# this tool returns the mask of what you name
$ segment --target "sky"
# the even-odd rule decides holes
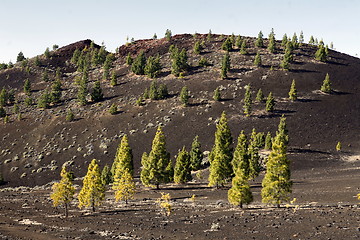
[[[336,50],[354,56],[360,55],[360,0],[259,0],[255,1],[245,0],[100,0],[0,0],[0,63],[16,62],[17,55],[21,50],[26,57],[30,58],[44,53],[47,47],[51,48],[55,43],[61,47],[80,40],[87,39],[93,40],[98,44],[104,43],[108,51],[114,52],[116,48],[125,43],[127,37],[137,39],[151,38],[156,33],[159,38],[164,36],[166,29],[170,29],[173,34],[188,33],[208,33],[210,28],[213,33],[224,34],[232,34],[256,37],[260,30],[267,36],[273,27],[277,38],[281,40],[284,34],[291,36],[296,32],[298,36],[302,30],[307,43],[311,35],[330,45],[331,41]]]

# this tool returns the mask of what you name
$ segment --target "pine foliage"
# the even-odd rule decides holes
[[[184,86],[181,90],[180,94],[180,98],[181,102],[185,105],[183,106],[188,106],[189,104],[189,99],[190,97],[189,92],[186,86]]]
[[[200,169],[203,158],[203,153],[201,150],[201,144],[197,135],[193,140],[191,147],[190,154],[190,160],[191,170],[195,171]]]
[[[101,176],[100,169],[96,159],[93,159],[89,165],[87,173],[83,181],[83,186],[78,196],[79,204],[79,208],[86,207],[91,207],[93,212],[95,211],[95,207],[100,206],[105,197],[105,187],[102,181]]]
[[[232,167],[235,174],[238,169],[241,169],[243,176],[243,177],[248,178],[249,174],[249,163],[248,146],[247,137],[244,133],[244,131],[241,131],[238,137],[238,140],[237,145],[234,151],[232,162]]]
[[[255,129],[253,129],[248,148],[249,160],[249,173],[248,175],[249,179],[253,179],[257,177],[259,175],[260,171],[260,162],[259,149],[259,145],[257,139],[257,134]]]
[[[223,112],[219,121],[216,127],[215,138],[215,142],[209,157],[210,157],[210,167],[209,182],[209,186],[214,186],[218,187],[226,182],[231,176],[233,172],[231,162],[232,160],[233,150],[231,146],[232,142],[232,138],[230,129],[227,122],[227,118],[225,112]]]
[[[279,207],[281,203],[285,202],[289,200],[289,195],[291,192],[292,182],[290,179],[290,162],[287,158],[286,153],[287,149],[287,145],[281,132],[278,132],[275,138],[272,146],[272,150],[269,156],[266,166],[266,173],[263,179],[262,184],[262,189],[261,194],[263,203],[275,204]],[[281,128],[280,124],[284,126],[284,122],[280,122],[279,126],[279,130]],[[282,132],[288,132],[285,128]],[[281,121],[285,121],[283,117]]]
[[[270,92],[267,98],[266,103],[266,111],[269,112],[273,112],[274,110],[275,104],[275,100],[273,96],[272,92]]]
[[[288,92],[289,96],[289,99],[293,101],[297,100],[297,96],[296,83],[294,78],[292,81],[292,82],[289,93]]]
[[[155,185],[158,190],[160,184],[167,183],[171,181],[173,177],[173,170],[172,163],[170,159],[170,153],[167,152],[166,147],[166,142],[164,134],[161,127],[158,127],[156,134],[152,143],[152,149],[149,154],[143,154],[142,161],[141,182],[146,186],[151,186]]]
[[[114,180],[113,188],[115,191],[115,201],[118,201],[123,200],[127,204],[129,200],[133,199],[136,191],[136,186],[133,178],[131,173],[127,170],[126,170],[120,175],[115,175]]]
[[[175,167],[174,170],[174,182],[178,184],[183,183],[185,183],[191,180],[192,179],[191,172],[191,167],[190,156],[188,152],[186,150],[184,146],[181,151],[179,151],[176,161]]]
[[[239,167],[235,172],[235,176],[232,180],[232,185],[230,189],[228,191],[228,198],[229,202],[233,205],[238,206],[241,208],[243,207],[243,204],[248,204],[252,202],[253,200],[253,196],[251,192],[249,183],[247,178],[241,168]]]
[[[143,51],[142,50],[139,54],[134,60],[131,65],[131,71],[137,75],[144,75],[145,71],[146,59],[145,55]]]
[[[321,87],[321,91],[325,93],[331,93],[332,91],[330,78],[328,73],[327,73],[325,78]]]
[[[117,174],[118,179],[120,179],[123,172],[128,171],[132,176],[134,170],[133,163],[133,159],[132,150],[129,145],[127,135],[124,135],[121,140],[117,149],[117,150],[114,161],[111,168],[111,173],[114,178],[115,178]]]
[[[222,60],[221,71],[221,77],[222,79],[226,79],[228,77],[228,73],[230,69],[230,65],[231,63],[230,56],[228,52],[226,52],[226,54],[224,56]]]
[[[52,189],[53,190],[50,197],[53,201],[54,208],[60,205],[63,205],[65,210],[65,216],[68,217],[68,209],[71,202],[75,193],[75,189],[72,182],[72,177],[70,173],[66,171],[66,167],[63,167],[60,174],[61,178],[60,182],[56,183],[53,184]]]
[[[251,114],[251,109],[252,111],[251,107],[252,103],[251,94],[251,88],[250,84],[245,87],[245,90],[246,88],[244,99],[244,103],[243,107],[244,113],[248,118]]]

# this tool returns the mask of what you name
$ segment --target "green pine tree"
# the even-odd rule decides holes
[[[244,133],[244,131],[241,131],[238,137],[238,140],[237,145],[234,151],[232,162],[232,165],[234,173],[240,168],[243,173],[244,177],[247,178],[249,177],[249,159],[248,148],[247,137]]]
[[[270,132],[268,132],[265,139],[265,150],[270,150],[272,147],[272,137]]]
[[[224,50],[228,52],[232,50],[232,44],[233,46],[231,38],[228,37],[223,43],[222,46],[222,50]]]
[[[28,96],[32,95],[31,94],[32,89],[31,88],[31,84],[29,79],[26,79],[24,83],[23,90],[24,88],[24,93]]]
[[[215,133],[215,142],[209,157],[210,157],[210,167],[209,182],[209,186],[216,186],[217,188],[222,185],[230,178],[233,173],[231,163],[232,158],[233,150],[231,146],[232,142],[232,138],[229,126],[228,127],[227,118],[225,112],[223,112],[219,121],[216,127],[217,129]]]
[[[321,87],[321,91],[325,93],[331,93],[332,91],[330,78],[328,73],[327,73],[325,78]]]
[[[87,98],[88,90],[86,77],[83,77],[87,75],[83,74],[85,75],[81,78],[80,79],[79,83],[77,96],[79,104],[82,105],[86,105],[87,103]]]
[[[145,71],[146,62],[146,58],[144,52],[145,51],[141,51],[137,57],[136,57],[131,65],[131,71],[137,75],[144,75]]]
[[[221,94],[220,89],[218,86],[214,91],[213,99],[216,101],[220,101],[221,99]]]
[[[294,78],[292,81],[292,82],[289,93],[288,92],[289,96],[289,99],[293,101],[297,100],[297,96],[296,83]]]
[[[273,96],[272,92],[270,92],[267,98],[266,103],[266,111],[269,112],[273,112],[274,110],[275,104],[275,100]]]
[[[132,58],[130,53],[129,52],[125,60],[125,61],[128,66],[131,66],[133,62],[133,58]]]
[[[101,174],[101,179],[103,183],[104,186],[105,184],[105,186],[111,183],[112,181],[112,176],[109,166],[106,164],[103,168]]]
[[[266,166],[266,173],[263,179],[262,183],[262,187],[261,194],[263,203],[275,204],[279,207],[281,203],[285,202],[289,200],[289,195],[291,192],[292,182],[290,179],[290,162],[287,158],[286,154],[287,144],[283,141],[283,137],[278,133],[274,140],[272,147],[272,150],[269,156]]]
[[[167,183],[172,180],[173,174],[172,162],[170,159],[170,155],[166,149],[166,143],[164,134],[161,127],[158,127],[157,131],[152,144],[152,149],[148,156],[144,154],[142,160],[142,164],[141,179],[142,183],[146,186],[151,186],[155,185],[157,189],[159,189],[159,185],[163,183]]]
[[[70,109],[68,109],[65,119],[65,120],[69,122],[74,121],[75,117],[73,111]]]
[[[184,146],[181,151],[179,151],[176,161],[175,167],[174,170],[174,182],[178,184],[183,183],[185,183],[191,180],[192,179],[191,172],[191,167],[190,156],[188,152],[186,151],[185,146]]]
[[[39,108],[43,108],[45,109],[50,107],[51,98],[51,94],[46,91],[40,95],[40,96],[37,101],[37,107]]]
[[[288,38],[286,32],[283,36],[281,44],[283,47],[286,47],[287,41],[288,43]]]
[[[257,38],[255,42],[255,46],[260,48],[264,47],[263,39],[263,35],[262,31],[260,31]]]
[[[257,53],[254,60],[254,65],[259,67],[262,66],[262,61],[261,56],[259,52],[257,52]]]
[[[100,80],[96,80],[98,81],[95,81],[94,86],[92,90],[91,96],[91,100],[94,102],[97,102],[102,101],[104,96],[103,97],[102,89],[100,84]]]
[[[271,53],[275,53],[276,47],[276,43],[274,34],[271,34],[269,40],[268,49]]]
[[[247,44],[245,39],[244,39],[241,44],[240,50],[240,54],[244,55],[248,54],[247,49]]]
[[[56,103],[60,102],[62,94],[62,86],[61,81],[57,78],[53,83],[51,87],[51,102],[55,104]]]
[[[117,77],[115,71],[112,71],[111,78],[111,80],[110,85],[114,87],[115,86],[117,85]]]
[[[248,175],[249,179],[253,179],[257,177],[259,175],[260,171],[260,163],[259,148],[257,138],[257,134],[255,129],[253,129],[248,148],[249,160],[249,173]]]
[[[221,77],[222,79],[226,79],[228,77],[228,73],[230,69],[230,66],[231,62],[229,53],[227,52],[224,56],[222,60],[221,73]]]
[[[326,62],[327,61],[327,57],[326,48],[321,44],[320,44],[318,49],[315,54],[315,59],[322,62]]]
[[[101,179],[101,175],[98,163],[96,159],[93,159],[89,165],[87,173],[83,181],[83,186],[78,196],[79,204],[79,208],[86,207],[91,207],[93,212],[95,212],[95,207],[100,206],[105,197],[105,187]]]
[[[129,200],[133,199],[133,197],[135,193],[136,187],[132,174],[128,171],[126,170],[120,175],[115,175],[114,180],[113,188],[115,191],[115,201],[117,201],[124,200],[126,204],[127,204]]]
[[[181,102],[185,105],[183,106],[188,106],[189,104],[189,99],[190,97],[189,92],[186,86],[184,86],[181,90],[180,94],[180,98]]]
[[[199,138],[197,135],[193,140],[191,147],[190,153],[190,162],[191,170],[196,171],[200,169],[203,158],[203,153],[201,150],[201,143],[199,142]]]
[[[152,78],[156,78],[159,74],[161,70],[160,56],[155,57],[151,56],[147,59],[146,64],[146,65],[144,69],[144,73],[149,77]]]
[[[260,103],[260,102],[264,102],[264,95],[261,88],[260,88],[257,93],[256,97],[256,101]]]
[[[245,89],[246,89],[244,98],[243,102],[244,100],[243,111],[244,109],[244,113],[248,118],[251,114],[251,109],[252,111],[251,107],[252,103],[251,94],[251,88],[250,84],[245,87]]]

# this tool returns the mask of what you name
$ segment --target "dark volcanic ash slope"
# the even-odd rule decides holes
[[[105,97],[104,101],[79,107],[76,99],[77,89],[75,78],[80,75],[70,61],[73,51],[77,48],[82,49],[90,46],[90,41],[78,42],[54,51],[50,59],[40,56],[42,66],[34,66],[35,59],[30,59],[25,67],[20,62],[14,68],[0,71],[0,87],[14,88],[23,117],[21,121],[17,120],[11,106],[5,107],[10,117],[10,123],[0,123],[0,170],[9,186],[22,185],[39,185],[58,178],[60,168],[66,161],[77,176],[83,176],[91,159],[96,158],[100,160],[102,166],[112,163],[116,149],[122,135],[127,133],[134,155],[135,167],[138,173],[142,152],[150,151],[152,138],[158,125],[163,125],[167,140],[167,146],[173,157],[183,145],[189,148],[194,135],[199,135],[204,150],[210,150],[213,143],[216,121],[222,111],[226,111],[235,142],[239,131],[244,130],[249,134],[254,127],[258,131],[275,133],[281,115],[286,115],[290,137],[290,150],[294,169],[304,169],[338,163],[338,157],[335,153],[336,142],[341,141],[347,154],[356,154],[360,148],[360,102],[359,84],[360,80],[360,59],[329,50],[329,62],[323,63],[313,59],[317,47],[305,44],[294,52],[294,61],[289,72],[278,68],[285,52],[277,41],[278,52],[272,55],[266,48],[254,48],[254,38],[245,38],[249,47],[249,55],[240,55],[238,48],[230,52],[231,68],[228,79],[222,81],[220,77],[221,59],[225,53],[220,46],[225,39],[215,34],[211,41],[207,41],[205,35],[198,35],[196,40],[192,35],[175,35],[170,42],[163,39],[137,41],[129,45],[120,47],[111,70],[115,71],[118,77],[118,86],[111,87],[110,82],[105,80],[101,82]],[[142,49],[147,56],[160,54],[163,70],[157,81],[166,84],[171,96],[165,100],[153,101],[147,100],[145,106],[135,106],[135,102],[150,85],[152,80],[145,76],[133,75],[125,63],[125,58],[128,53],[135,57]],[[48,109],[38,109],[34,106],[27,108],[23,102],[25,98],[22,88],[25,79],[30,79],[33,89],[32,98],[40,96],[52,83],[42,81],[42,74],[46,68],[51,79],[55,78],[56,67],[61,67],[62,74],[63,94],[61,103]],[[254,101],[257,90],[261,88],[266,96],[271,90],[276,98],[276,111],[272,114],[265,113],[265,103],[254,103],[252,117],[244,117],[242,100],[244,95],[244,86],[250,83],[253,91],[252,97]],[[187,49],[191,68],[183,78],[176,78],[171,73],[171,63],[168,49],[171,44]],[[329,73],[335,92],[331,94],[322,94],[319,90],[327,72]],[[178,96],[181,88],[186,85],[191,92],[190,107],[183,107]],[[299,100],[294,102],[287,100],[292,79],[296,80]],[[102,79],[102,67],[94,67],[90,69],[89,86],[97,79]],[[200,39],[205,41],[205,48],[200,55],[194,54],[192,49],[195,42]],[[219,102],[212,101],[213,93],[216,87],[220,87],[223,100]],[[76,117],[75,122],[66,122],[65,117],[67,109],[72,109]],[[263,67],[255,67],[253,63],[257,51],[261,52]],[[198,67],[198,60],[204,56],[213,65],[206,67]],[[108,110],[113,103],[117,104],[120,111],[115,115],[109,115]]]

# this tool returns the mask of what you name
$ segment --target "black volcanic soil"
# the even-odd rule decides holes
[[[196,40],[190,35],[175,35],[169,43],[165,39],[137,41],[127,46],[121,46],[112,69],[117,73],[119,84],[112,88],[107,80],[101,80],[106,99],[102,102],[80,106],[76,102],[76,87],[74,80],[79,74],[69,60],[75,49],[88,47],[91,41],[83,41],[63,47],[54,52],[50,60],[41,56],[42,66],[34,66],[31,58],[28,71],[18,63],[13,69],[0,71],[0,87],[14,88],[24,119],[18,122],[11,106],[5,107],[10,117],[10,123],[0,123],[0,171],[7,183],[1,187],[34,186],[46,184],[59,178],[60,168],[66,161],[77,178],[84,176],[89,162],[94,158],[99,159],[101,166],[112,163],[121,135],[127,134],[134,154],[135,178],[139,175],[141,154],[145,151],[150,152],[152,139],[159,124],[163,125],[172,159],[184,144],[188,149],[193,138],[198,134],[204,151],[210,151],[213,144],[216,121],[222,111],[226,111],[235,144],[237,136],[242,129],[249,135],[253,127],[264,133],[270,131],[274,136],[281,115],[286,115],[290,138],[288,157],[291,161],[292,178],[294,185],[292,197],[296,198],[299,209],[294,212],[294,206],[277,209],[262,205],[259,196],[261,177],[251,183],[256,201],[244,211],[230,207],[227,203],[227,189],[216,190],[206,187],[206,177],[202,181],[183,186],[166,186],[160,191],[139,188],[136,199],[127,206],[113,203],[113,193],[108,191],[106,204],[93,214],[72,207],[70,218],[66,220],[61,217],[61,211],[53,208],[49,199],[50,190],[48,186],[32,189],[22,189],[0,192],[0,238],[7,239],[107,239],[111,237],[117,239],[352,239],[359,238],[359,209],[356,194],[360,192],[360,140],[360,59],[330,50],[329,62],[323,63],[313,60],[316,46],[304,45],[294,52],[295,63],[291,64],[291,71],[284,71],[278,68],[283,55],[283,49],[272,55],[265,49],[254,49],[253,38],[246,38],[250,47],[248,56],[240,55],[237,49],[230,53],[232,69],[227,80],[220,80],[220,63],[224,53],[220,48],[223,39],[216,34],[211,42],[205,42],[206,48],[200,56],[192,53],[192,46]],[[132,74],[124,63],[125,56],[129,53],[136,55],[142,49],[148,57],[159,52],[164,69],[158,81],[166,84],[170,92],[169,99],[158,101],[147,101],[144,107],[135,106],[135,101],[152,82],[149,78]],[[45,110],[24,106],[23,83],[27,77],[32,83],[34,99],[52,84],[40,80],[45,67],[53,79],[57,67],[61,67],[63,88],[62,104]],[[252,88],[254,100],[258,88],[262,89],[265,95],[272,91],[276,99],[276,110],[271,115],[265,112],[263,103],[254,103],[252,117],[245,117],[242,110],[243,87],[250,83]],[[191,68],[184,78],[175,78],[171,73],[168,48],[172,43],[187,49]],[[161,191],[169,192],[173,199],[173,215],[164,217],[154,203]],[[179,91],[184,85],[188,86],[192,96],[189,107],[183,107],[178,98]],[[324,94],[317,90],[328,72],[334,89],[333,94]],[[292,102],[287,99],[290,83],[295,78],[299,97],[298,101]],[[90,71],[90,87],[102,74],[102,67],[93,67]],[[216,103],[212,98],[214,89],[219,86],[222,90],[222,101]],[[261,51],[263,67],[253,67],[254,54]],[[65,113],[70,108],[75,112],[76,118],[75,122],[65,122]],[[196,64],[203,55],[213,65],[202,69]],[[119,106],[119,113],[111,116],[107,111],[113,102]],[[343,149],[339,153],[334,150],[338,141],[342,141]],[[193,203],[186,201],[194,193],[198,199]],[[205,34],[197,37],[205,40]]]

